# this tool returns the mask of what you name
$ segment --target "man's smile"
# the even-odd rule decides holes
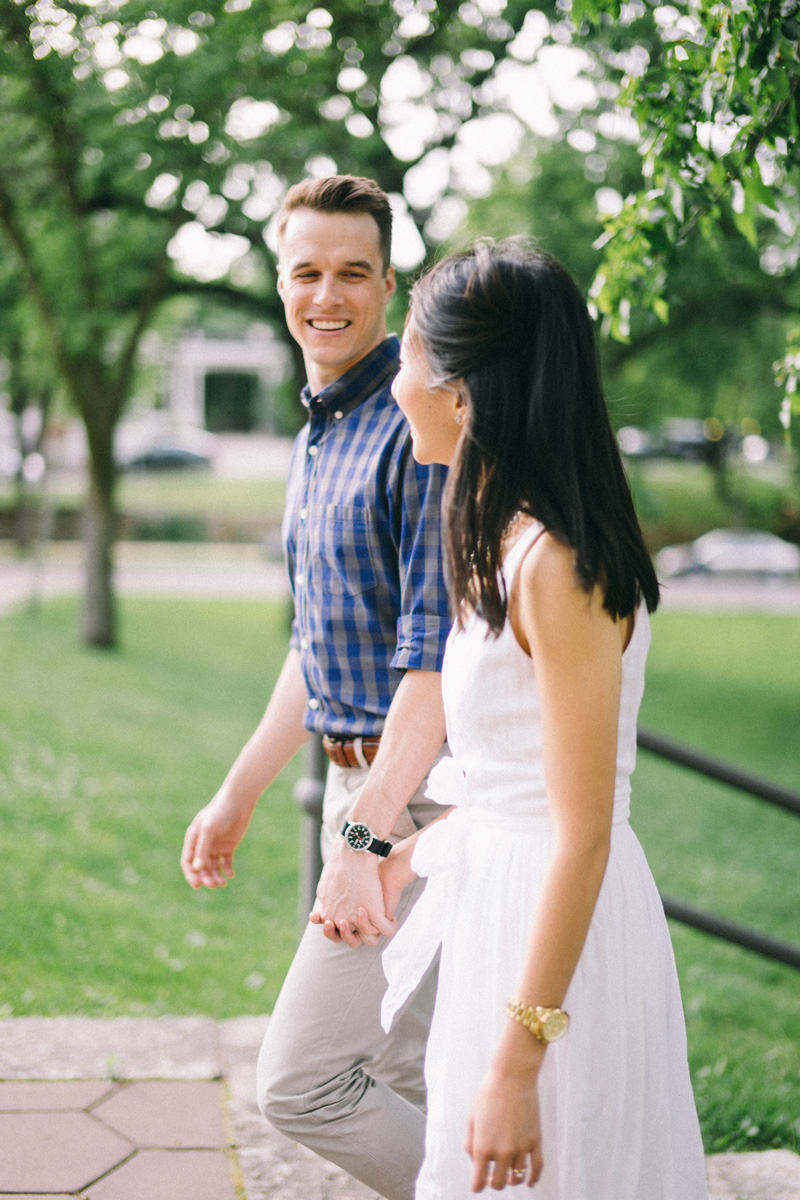
[[[311,327],[317,330],[324,331],[337,331],[346,328],[352,323],[348,320],[328,320],[312,318],[307,322]]]

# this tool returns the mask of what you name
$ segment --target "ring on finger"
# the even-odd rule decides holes
[[[520,1183],[525,1179],[526,1173],[525,1168],[509,1168],[508,1175],[510,1182],[515,1184]]]

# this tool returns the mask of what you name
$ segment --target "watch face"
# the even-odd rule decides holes
[[[348,844],[353,850],[366,850],[369,846],[373,839],[373,835],[368,826],[362,823],[353,823],[348,827],[345,837]]]
[[[569,1022],[569,1017],[563,1010],[555,1009],[548,1012],[543,1016],[541,1024],[542,1034],[545,1040],[549,1042],[559,1039],[566,1033]]]

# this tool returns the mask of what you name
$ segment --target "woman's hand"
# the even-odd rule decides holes
[[[379,876],[383,893],[385,913],[388,919],[393,919],[401,895],[406,886],[417,877],[411,866],[411,858],[419,834],[415,834],[395,845],[389,855],[379,862]]]
[[[530,1187],[538,1180],[543,1166],[537,1090],[535,1082],[497,1078],[490,1072],[477,1093],[469,1120],[466,1148],[473,1161],[472,1191],[479,1192],[487,1185],[499,1190],[526,1181]]]
[[[466,1149],[473,1161],[472,1191],[480,1193],[487,1184],[498,1190],[524,1182],[532,1187],[539,1178],[543,1166],[537,1085],[538,1074],[546,1048],[519,1025],[507,1022],[486,1077],[478,1090],[469,1119]]]

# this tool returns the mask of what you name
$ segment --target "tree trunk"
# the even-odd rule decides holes
[[[14,539],[17,550],[22,551],[29,550],[33,543],[37,515],[35,502],[32,497],[20,466],[14,481],[14,498],[13,502],[14,524]]]
[[[92,472],[84,518],[85,582],[81,619],[82,638],[89,644],[109,648],[116,647],[117,635],[116,609],[113,586],[113,547],[116,530],[116,517],[113,486],[101,488]]]

